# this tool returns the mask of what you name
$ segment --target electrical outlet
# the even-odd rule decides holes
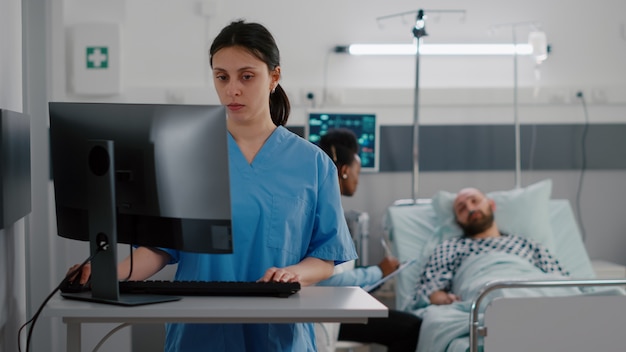
[[[324,102],[324,104],[335,105],[341,105],[343,102],[344,98],[343,94],[343,90],[337,89],[329,89],[331,90],[327,90]]]
[[[608,101],[607,93],[605,89],[599,88],[595,88],[591,90],[591,101],[594,103],[607,103]]]
[[[575,93],[571,93],[568,89],[559,88],[554,88],[549,96],[549,102],[555,104],[565,104],[570,102],[571,101],[570,96],[573,97],[575,96]]]

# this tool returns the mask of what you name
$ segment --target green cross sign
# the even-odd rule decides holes
[[[107,69],[109,61],[108,51],[108,47],[86,47],[86,69]]]

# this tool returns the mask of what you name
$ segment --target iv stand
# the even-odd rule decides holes
[[[515,188],[521,188],[521,153],[520,130],[520,126],[518,112],[518,59],[517,42],[516,27],[514,24],[512,27],[512,36],[514,48],[514,102],[513,100],[514,108],[514,123],[515,131],[514,129],[515,139]]]
[[[412,203],[417,203],[418,185],[418,175],[419,169],[418,158],[419,126],[419,75],[421,38],[427,35],[425,28],[425,21],[426,17],[422,8],[417,11],[417,16],[415,24],[412,30],[413,34],[416,39],[416,69],[415,76],[413,130],[413,148],[412,152],[413,156],[412,183]],[[381,20],[414,13],[416,11],[411,11],[380,17],[376,20]],[[460,13],[464,14],[465,10],[428,10],[429,12],[444,13]]]
[[[418,12],[415,25],[412,30],[413,34],[416,39],[416,57],[415,80],[414,98],[413,141],[413,148],[412,153],[413,157],[412,182],[412,201],[417,203],[418,185],[418,179],[417,181],[419,170],[418,160],[419,124],[419,79],[420,57],[420,50],[421,38],[428,35],[425,30],[425,21],[424,12],[421,8]]]
[[[517,48],[517,27],[523,25],[536,26],[536,22],[532,22],[523,22],[504,24],[494,26],[494,28],[505,26],[511,26],[512,38],[514,50],[514,65],[513,69],[514,73],[513,101],[514,111],[514,125],[515,147],[515,189],[521,188],[521,156],[520,125],[518,113],[518,56],[519,56]]]

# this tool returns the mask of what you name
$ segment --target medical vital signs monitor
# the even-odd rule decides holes
[[[368,172],[378,171],[379,163],[379,125],[376,119],[376,114],[371,113],[325,112],[311,111],[308,115],[308,120],[305,129],[306,138],[313,143],[318,144],[321,137],[329,130],[335,128],[346,128],[352,130],[356,135],[359,145],[359,156],[361,160],[361,171]]]

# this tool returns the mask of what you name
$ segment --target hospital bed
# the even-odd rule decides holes
[[[396,309],[414,312],[424,317],[418,350],[457,352],[494,351],[626,351],[626,297],[622,288],[626,283],[625,279],[597,280],[569,202],[561,199],[551,199],[551,180],[545,180],[524,188],[488,193],[496,202],[495,220],[502,231],[526,236],[547,246],[570,273],[570,278],[563,280],[522,280],[515,278],[484,282],[474,298],[461,297],[467,301],[455,303],[457,309],[450,313],[436,310],[442,306],[428,306],[426,302],[414,302],[413,297],[417,282],[426,263],[435,246],[448,238],[459,236],[461,231],[454,223],[452,209],[453,193],[441,191],[429,199],[399,200],[387,209],[384,222],[385,230],[400,261],[417,258],[416,263],[396,277]],[[442,320],[440,325],[429,324],[429,320]],[[580,294],[559,291],[576,289]],[[453,333],[444,330],[457,328]]]

